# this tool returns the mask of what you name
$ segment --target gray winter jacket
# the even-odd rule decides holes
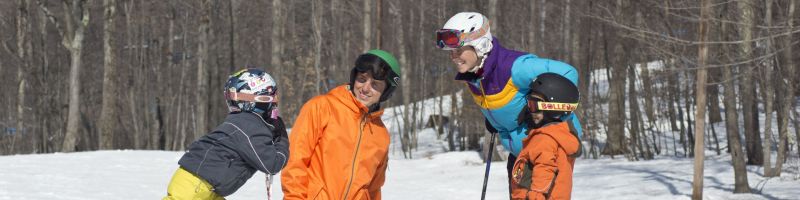
[[[227,196],[233,193],[238,189],[258,170],[273,175],[279,172],[285,165],[288,159],[288,140],[285,128],[281,119],[276,120],[268,119],[272,122],[268,123],[262,117],[254,113],[246,112],[229,114],[223,123],[216,127],[213,131],[197,140],[189,146],[188,150],[179,161],[179,165],[186,170],[202,178],[212,185],[214,192],[222,196]]]

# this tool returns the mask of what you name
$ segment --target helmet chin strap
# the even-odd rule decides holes
[[[467,71],[473,73],[477,73],[484,65],[485,59],[487,56],[485,55],[489,53],[485,53],[485,54],[479,57],[480,61],[479,65],[476,66],[469,70]]]
[[[476,41],[472,41],[476,43],[472,45],[478,58],[480,61],[479,65],[476,66],[469,70],[468,71],[468,72],[477,73],[480,69],[484,67],[484,65],[485,61],[489,54],[493,46],[490,40],[483,38]]]

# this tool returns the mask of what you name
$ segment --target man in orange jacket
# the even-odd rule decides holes
[[[380,190],[384,182],[388,159],[388,148],[390,141],[390,136],[381,119],[382,111],[380,104],[388,99],[399,85],[400,66],[394,56],[383,50],[371,50],[358,57],[351,73],[349,84],[336,87],[327,94],[314,97],[303,106],[289,135],[290,147],[290,158],[281,176],[284,199],[381,199]]]
[[[538,76],[531,84],[531,90],[527,97],[527,106],[519,117],[521,122],[527,122],[530,131],[528,135],[523,141],[523,147],[512,169],[512,199],[571,199],[572,175],[575,159],[579,154],[581,146],[575,132],[570,130],[570,125],[563,119],[578,107],[579,95],[577,87],[567,79],[554,73],[546,73]]]

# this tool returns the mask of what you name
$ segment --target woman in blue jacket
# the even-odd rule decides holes
[[[563,76],[576,85],[578,84],[578,71],[572,66],[562,62],[538,57],[529,53],[511,50],[503,48],[497,38],[493,37],[490,31],[490,22],[484,15],[474,12],[461,12],[450,18],[441,29],[437,30],[437,47],[450,51],[450,58],[456,66],[458,73],[454,79],[465,82],[475,101],[479,105],[489,131],[500,135],[501,143],[510,153],[507,168],[509,175],[518,154],[522,148],[522,141],[527,135],[527,125],[519,121],[518,117],[526,104],[525,96],[530,90],[529,85],[539,75],[545,73],[554,73]],[[570,130],[580,138],[582,130],[578,119],[573,113],[562,119],[570,123]]]

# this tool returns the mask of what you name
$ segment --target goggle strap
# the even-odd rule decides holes
[[[489,28],[492,22],[487,19],[484,19],[484,22],[480,29],[478,31],[464,34],[461,34],[461,40],[464,41],[467,39],[470,40],[474,40],[479,38],[485,34]]]
[[[574,111],[578,108],[579,103],[570,103],[550,102],[544,102],[540,101],[538,102],[537,103],[537,108],[538,110],[549,111],[565,111],[569,112]]]

